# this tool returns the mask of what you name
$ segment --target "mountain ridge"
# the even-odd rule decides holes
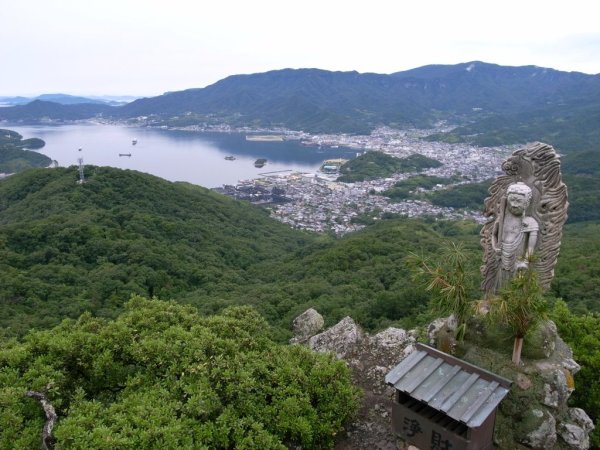
[[[566,72],[535,66],[503,66],[477,61],[451,65],[430,65],[390,74],[331,71],[313,68],[272,70],[264,73],[232,75],[203,88],[193,88],[140,99],[118,107],[99,105],[61,105],[36,101],[23,106],[0,108],[0,119],[11,120],[69,120],[88,119],[99,115],[110,118],[144,124],[174,126],[227,124],[234,127],[269,128],[285,128],[313,133],[337,133],[368,134],[378,126],[429,128],[442,121],[462,126],[450,135],[435,136],[435,139],[472,142],[476,145],[490,145],[545,141],[566,150],[600,148],[600,133],[589,119],[600,115],[600,74],[590,75],[579,72]]]
[[[38,100],[51,102],[64,105],[79,104],[105,104],[115,106],[124,104],[139,97],[123,96],[78,96],[61,93],[53,93],[51,94],[42,94],[34,97],[16,96],[0,96],[0,104],[10,106],[23,105]]]
[[[63,105],[59,103],[41,100],[35,100],[24,105],[0,108],[0,119],[26,122],[31,121],[58,120],[58,121],[81,120],[88,119],[111,112],[114,107],[105,104],[95,103],[79,103]]]

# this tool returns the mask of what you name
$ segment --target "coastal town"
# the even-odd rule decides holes
[[[328,170],[320,170],[314,173],[291,172],[266,174],[259,178],[239,181],[237,185],[226,185],[216,190],[237,199],[245,200],[268,207],[272,217],[295,228],[324,233],[329,232],[341,235],[364,228],[365,219],[373,221],[391,214],[409,217],[430,217],[452,219],[469,219],[482,223],[484,219],[480,212],[436,206],[425,200],[408,199],[403,201],[393,201],[381,193],[391,188],[398,182],[416,175],[418,173],[396,173],[386,178],[350,183],[337,182],[338,172],[324,162]],[[375,130],[370,136],[342,135],[309,135],[305,133],[280,131],[285,139],[299,139],[303,144],[311,146],[341,146],[353,149],[359,154],[370,151],[379,151],[398,158],[405,158],[414,154],[419,154],[443,163],[440,167],[423,170],[419,174],[447,178],[458,177],[461,181],[448,185],[438,185],[433,189],[444,189],[460,183],[474,183],[483,181],[497,176],[503,160],[515,150],[516,146],[488,147],[476,147],[465,143],[452,144],[423,140],[428,135],[441,130],[400,130],[384,127]],[[332,166],[339,167],[340,161]]]
[[[236,184],[224,185],[213,190],[237,199],[264,206],[273,218],[294,228],[323,233],[332,233],[339,236],[364,228],[367,224],[394,215],[409,217],[428,217],[436,219],[469,219],[482,224],[485,220],[480,211],[438,206],[428,201],[426,195],[415,196],[399,201],[383,194],[400,182],[416,175],[423,175],[452,179],[452,183],[435,185],[432,190],[448,189],[458,184],[477,183],[499,176],[502,163],[518,146],[479,147],[466,143],[449,143],[426,140],[427,136],[453,129],[448,125],[441,125],[433,129],[396,129],[388,127],[377,128],[369,135],[335,134],[312,134],[284,129],[235,128],[226,124],[212,125],[194,125],[182,127],[168,127],[147,122],[147,117],[140,117],[133,126],[144,125],[148,127],[193,132],[243,133],[247,140],[284,141],[296,141],[307,147],[325,147],[350,149],[351,153],[358,156],[370,151],[378,151],[390,156],[403,159],[415,155],[421,155],[439,162],[440,166],[425,169],[419,172],[400,172],[381,178],[349,183],[337,181],[340,168],[346,160],[324,160],[319,169],[312,172],[282,171],[269,172],[268,168],[257,178],[239,180]],[[268,160],[260,159],[254,162],[255,167],[263,167]],[[415,191],[424,192],[424,188],[416,186]],[[8,175],[0,173],[0,179]],[[138,144],[136,139],[131,144]]]

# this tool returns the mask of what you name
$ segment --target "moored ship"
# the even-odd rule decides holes
[[[254,166],[258,168],[262,168],[267,162],[267,160],[263,158],[262,158],[255,160]]]

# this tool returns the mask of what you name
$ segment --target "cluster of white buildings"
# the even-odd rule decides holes
[[[396,174],[388,178],[352,183],[335,182],[336,175],[297,173],[288,173],[247,181],[235,187],[229,185],[227,194],[259,203],[268,203],[269,192],[276,192],[279,200],[270,205],[272,217],[293,227],[319,232],[332,232],[341,235],[364,227],[365,218],[378,219],[387,213],[398,214],[409,217],[430,216],[455,219],[468,218],[478,221],[484,220],[478,212],[439,207],[425,201],[413,200],[394,202],[379,193],[394,186],[397,182],[415,175],[411,173]],[[334,135],[319,135],[311,136],[304,133],[287,133],[287,138],[301,139],[308,145],[346,146],[361,151],[377,150],[401,158],[417,153],[441,161],[442,167],[425,170],[421,174],[438,176],[448,178],[458,174],[466,182],[477,182],[492,178],[499,174],[502,162],[511,154],[515,147],[480,148],[465,144],[449,144],[422,140],[433,130],[397,130],[389,128],[380,128],[368,136]]]

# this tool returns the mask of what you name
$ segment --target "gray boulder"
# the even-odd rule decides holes
[[[567,445],[571,448],[580,450],[584,450],[588,449],[590,445],[589,438],[589,434],[594,428],[593,423],[587,414],[581,408],[569,408],[568,417],[568,421],[561,423],[558,427],[558,434]]]
[[[293,320],[293,328],[294,336],[290,341],[291,344],[298,344],[306,342],[311,337],[315,335],[321,331],[324,325],[324,319],[314,308],[310,308]]]
[[[529,419],[532,419],[538,422],[538,426],[526,436],[526,438],[523,443],[532,448],[538,450],[544,450],[553,449],[557,441],[556,426],[556,420],[551,414],[546,411],[535,409],[529,412]]]
[[[351,317],[344,317],[339,323],[323,332],[311,337],[308,341],[308,346],[313,350],[319,352],[331,352],[336,354],[338,358],[344,358],[350,354],[355,349],[357,344],[365,337],[363,332]]]
[[[557,408],[561,405],[565,405],[572,391],[568,386],[566,376],[564,371],[562,368],[558,368],[548,373],[542,373],[542,377],[545,378],[546,383],[544,383],[544,396],[542,402],[545,405],[553,408]]]

